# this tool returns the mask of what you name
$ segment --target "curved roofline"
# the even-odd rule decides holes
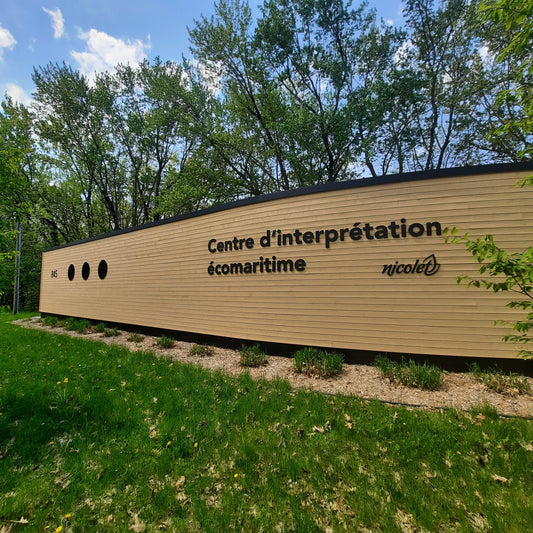
[[[447,168],[436,170],[420,171],[374,177],[369,177],[337,182],[327,183],[301,188],[278,192],[242,199],[196,211],[178,215],[132,227],[126,228],[49,248],[44,251],[50,251],[97,240],[103,239],[152,227],[162,225],[248,205],[257,204],[279,199],[306,195],[331,191],[379,185],[451,177],[498,173],[515,171],[533,171],[533,161],[523,161],[525,162],[505,163]]]

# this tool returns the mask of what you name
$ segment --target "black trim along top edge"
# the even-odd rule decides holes
[[[223,211],[242,206],[251,205],[279,199],[323,192],[379,185],[421,180],[470,175],[533,170],[533,160],[513,163],[504,163],[447,168],[436,170],[420,171],[374,177],[369,177],[337,182],[328,183],[283,191],[242,199],[193,212],[183,214],[127,228],[49,248],[44,251],[46,252],[136,231],[147,228]]]

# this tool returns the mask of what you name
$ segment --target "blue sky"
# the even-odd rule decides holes
[[[190,57],[187,27],[191,28],[202,15],[209,17],[213,12],[214,0],[2,0],[0,11],[0,100],[7,94],[27,105],[34,87],[31,78],[34,67],[44,66],[50,62],[59,63],[66,62],[87,75],[96,71],[111,70],[117,63],[135,63],[146,58],[150,60],[158,56],[163,60],[181,61],[182,56]],[[401,0],[369,0],[369,6],[377,8],[379,16],[390,23],[401,23]],[[249,0],[255,17],[259,15],[257,7],[259,0]],[[353,6],[361,3],[355,0]]]

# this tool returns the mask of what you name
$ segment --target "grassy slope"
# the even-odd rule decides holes
[[[164,527],[172,531],[345,531],[370,530],[396,531],[420,528],[431,531],[526,531],[533,522],[531,495],[533,464],[533,422],[472,413],[414,411],[361,401],[355,398],[325,396],[318,393],[292,390],[286,382],[255,382],[246,375],[236,378],[192,367],[98,343],[16,327],[7,322],[14,317],[3,314],[0,323],[0,525],[32,531],[63,527],[63,531],[155,531]]]

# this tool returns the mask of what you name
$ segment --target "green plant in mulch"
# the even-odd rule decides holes
[[[130,342],[138,343],[142,342],[144,338],[141,334],[133,332],[134,333],[130,333],[127,339]]]
[[[342,370],[343,364],[343,355],[336,352],[321,351],[315,348],[307,347],[295,352],[293,362],[295,368],[297,372],[309,375],[315,375],[319,377],[327,377],[339,374]]]
[[[433,365],[429,365],[426,363],[420,364],[413,360],[404,361],[403,357],[399,363],[392,361],[384,356],[380,355],[375,359],[375,364],[381,372],[383,377],[388,379],[392,382],[401,384],[408,387],[426,390],[438,390],[444,387],[443,371],[439,368]]]
[[[71,331],[75,331],[82,334],[87,332],[87,330],[91,327],[91,323],[85,319],[78,319],[71,317],[66,320],[65,329]]]
[[[95,326],[95,332],[104,334],[106,330],[106,326],[105,323],[101,322]]]
[[[189,355],[203,357],[210,356],[214,355],[214,348],[211,346],[198,344],[194,344],[190,349],[189,351]]]
[[[484,385],[489,389],[500,394],[508,394],[512,395],[519,394],[528,394],[532,391],[529,382],[526,376],[522,376],[511,372],[506,373],[501,369],[497,367],[491,368],[487,370],[482,370],[478,363],[474,363],[471,367],[472,374],[476,380]]]
[[[118,329],[116,328],[105,328],[104,335],[104,337],[109,337],[118,336],[119,334]]]
[[[252,346],[243,345],[240,350],[240,365],[246,367],[257,367],[268,364],[268,357],[261,349],[260,344],[256,344]]]
[[[57,317],[53,316],[47,316],[42,319],[42,322],[45,326],[50,327],[55,327],[59,325],[59,321]]]
[[[173,339],[164,335],[163,334],[157,343],[159,347],[164,348],[169,348],[173,347],[174,343]]]

